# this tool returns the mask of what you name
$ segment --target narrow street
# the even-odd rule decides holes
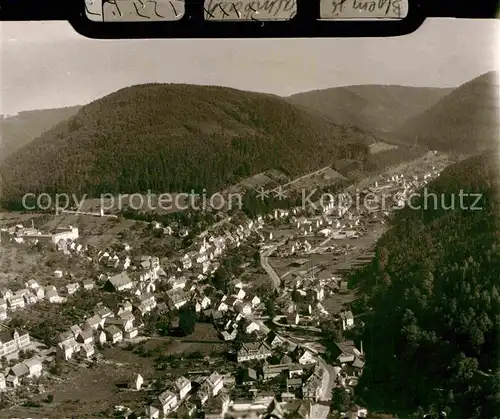
[[[285,238],[271,247],[261,252],[260,256],[260,260],[261,266],[266,272],[270,278],[272,285],[274,291],[279,288],[281,283],[280,278],[277,274],[275,270],[270,266],[268,259],[271,254],[280,246],[284,244],[288,238]]]

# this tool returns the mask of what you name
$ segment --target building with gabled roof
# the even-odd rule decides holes
[[[265,359],[273,355],[270,347],[267,343],[263,342],[253,342],[251,343],[243,343],[239,350],[237,354],[237,358],[238,362],[243,362],[251,360]]]
[[[125,271],[121,273],[116,275],[108,279],[104,285],[104,289],[108,291],[123,291],[132,289],[133,285],[133,282]]]
[[[5,356],[16,354],[21,350],[26,349],[30,344],[30,338],[29,333],[15,329],[0,332],[0,357]]]
[[[180,400],[184,399],[191,390],[191,381],[184,377],[185,376],[180,376],[175,382],[175,386],[178,392]]]
[[[158,396],[158,399],[162,408],[163,414],[167,415],[173,411],[178,405],[178,399],[176,395],[172,391],[168,390],[166,390]]]
[[[340,313],[340,317],[342,322],[342,327],[344,331],[354,327],[354,317],[352,312],[351,311],[348,311]]]
[[[224,384],[224,381],[223,376],[214,371],[203,383],[202,386],[203,387],[209,390],[209,393],[211,397],[213,397],[217,396],[222,389]]]

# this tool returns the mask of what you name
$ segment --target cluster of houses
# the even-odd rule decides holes
[[[337,239],[355,239],[361,237],[366,229],[367,224],[376,221],[385,224],[391,210],[403,207],[410,195],[427,184],[439,175],[443,167],[432,166],[423,175],[414,175],[407,179],[404,174],[381,175],[379,179],[361,191],[356,190],[354,186],[346,190],[358,196],[357,201],[363,205],[353,205],[355,199],[343,193],[321,203],[318,216],[311,218],[302,215],[299,208],[294,208],[290,210],[276,210],[269,218],[289,223],[290,227],[295,229],[294,235],[298,240],[289,240],[286,244],[279,247],[276,255],[283,257],[327,251],[324,246],[315,247],[308,241],[306,237],[321,237]],[[365,201],[358,199],[366,196],[370,194],[369,204],[364,205]],[[389,203],[391,207],[384,208]],[[272,232],[269,238],[272,239]]]
[[[64,227],[57,227],[53,233],[43,233],[39,230],[35,228],[32,221],[32,227],[26,227],[20,224],[7,228],[2,228],[1,231],[7,233],[12,240],[17,243],[23,243],[27,242],[36,244],[36,243],[57,245],[57,244],[65,242],[75,242],[79,237],[79,232],[78,228],[72,226]]]
[[[241,344],[236,356],[241,368],[235,380],[215,372],[189,380],[185,377],[180,377],[163,391],[146,409],[147,417],[153,419],[165,418],[198,417],[199,412],[212,419],[262,417],[274,413],[278,418],[289,417],[309,419],[327,419],[331,409],[325,403],[333,386],[340,386],[348,391],[356,385],[356,380],[362,372],[364,364],[364,354],[352,342],[348,341],[337,344],[337,361],[333,371],[328,371],[318,356],[306,348],[299,347],[272,332],[263,340]],[[261,388],[271,382],[283,391],[279,394],[275,391],[271,393],[264,392]],[[365,417],[366,409],[358,409],[354,412],[346,412],[347,417]],[[237,394],[246,394],[246,397],[230,397],[236,386]]]
[[[309,419],[322,419],[328,416],[329,408],[323,404],[333,385],[352,391],[364,367],[365,354],[350,341],[336,343],[335,366],[331,370],[313,350],[296,344],[269,329],[260,318],[264,308],[259,296],[247,291],[245,285],[236,280],[227,294],[217,293],[212,286],[203,283],[220,267],[219,261],[229,248],[237,248],[252,236],[262,243],[273,240],[273,232],[264,228],[266,222],[288,223],[297,230],[293,237],[277,249],[278,256],[285,257],[311,254],[328,248],[311,244],[315,238],[356,238],[364,234],[366,223],[378,217],[362,208],[351,208],[347,194],[323,205],[318,216],[311,218],[304,217],[304,208],[278,209],[268,215],[233,223],[230,218],[201,234],[197,243],[178,257],[165,260],[150,256],[132,257],[130,245],[122,243],[119,248],[100,250],[78,243],[79,230],[72,226],[59,228],[48,234],[20,225],[1,229],[16,243],[46,243],[55,245],[62,253],[78,255],[109,270],[110,274],[78,282],[69,282],[59,289],[51,285],[43,287],[34,280],[27,281],[24,288],[15,292],[8,289],[1,290],[0,307],[0,320],[7,318],[8,311],[18,310],[42,300],[59,304],[80,289],[91,290],[97,287],[120,296],[120,303],[111,309],[99,303],[88,316],[59,335],[56,350],[63,360],[93,358],[99,345],[112,344],[136,337],[143,326],[143,317],[154,310],[175,311],[189,303],[193,304],[199,316],[212,321],[224,341],[235,341],[241,333],[247,335],[234,355],[242,373],[238,378],[238,386],[251,396],[245,399],[230,399],[234,381],[216,372],[192,380],[182,376],[164,390],[146,409],[146,416],[152,419],[171,417],[195,417],[201,410],[209,419],[222,418],[260,417],[270,415]],[[330,293],[345,290],[348,282],[339,277],[320,278],[299,273],[287,276],[282,282],[283,291],[300,296],[300,302],[292,300],[283,314],[289,326],[308,327],[316,325],[318,317],[329,315],[321,303]],[[398,205],[403,205],[409,194],[439,174],[440,170],[434,167],[420,179],[417,175],[407,180],[402,174],[383,177],[361,193],[390,194]],[[6,369],[0,376],[0,390],[18,386],[23,380],[38,377],[42,372],[42,363],[36,356]],[[9,358],[30,347],[30,334],[15,330],[0,334],[0,356]],[[338,321],[343,331],[354,327],[354,316],[349,310],[340,314]],[[270,383],[278,384],[281,391],[279,396],[263,393],[259,388]],[[162,229],[165,235],[173,234],[172,228],[153,221],[153,229]],[[54,271],[55,278],[64,278],[65,272]],[[389,214],[382,209],[379,221]],[[357,411],[355,417],[362,417],[367,412]],[[299,267],[306,263],[305,259],[296,261]],[[135,388],[140,391],[142,381]],[[180,236],[189,234],[185,229]]]
[[[31,279],[24,283],[25,287],[17,291],[13,291],[7,287],[0,290],[0,294],[3,298],[0,298],[0,320],[6,320],[8,316],[8,311],[17,311],[33,305],[41,301],[46,301],[50,303],[57,304],[67,301],[67,298],[80,289],[89,291],[95,288],[95,283],[92,279],[87,279],[80,282],[69,283],[57,289],[54,285],[41,286],[35,279]],[[56,270],[53,275],[57,278],[64,276],[62,271]]]
[[[4,373],[0,373],[0,391],[4,391],[7,388],[16,388],[24,381],[40,377],[42,373],[42,359],[34,356],[5,369]],[[25,353],[31,349],[31,342],[29,333],[18,329],[6,330],[0,332],[0,358],[3,360],[10,360],[19,358],[20,353]]]
[[[322,390],[329,378],[324,366],[320,365],[316,356],[311,350],[299,347],[284,340],[272,332],[265,340],[260,342],[243,343],[237,354],[238,362],[242,363],[251,362],[252,366],[245,369],[240,378],[241,384],[246,387],[248,392],[255,393],[259,385],[272,380],[285,390],[281,393],[280,400],[287,401],[302,399],[318,402],[324,400],[324,394],[322,397]],[[263,361],[257,364],[258,360]]]
[[[8,368],[5,374],[0,372],[0,391],[4,391],[8,388],[17,388],[23,383],[39,378],[42,374],[43,369],[42,360],[35,356],[18,363],[13,366]]]
[[[94,315],[60,336],[57,350],[64,359],[71,359],[75,353],[90,358],[94,353],[94,343],[117,343],[123,339],[137,336],[141,317],[156,308],[160,310],[177,310],[188,302],[194,301],[197,312],[208,309],[212,304],[210,298],[203,294],[203,288],[197,285],[215,271],[219,265],[218,260],[229,246],[238,247],[248,237],[262,228],[264,221],[260,216],[256,221],[249,220],[242,224],[225,229],[218,235],[204,236],[199,249],[189,251],[163,268],[158,257],[143,256],[134,261],[127,253],[131,247],[124,245],[124,256],[111,251],[100,251],[94,254],[88,246],[84,247],[74,241],[78,238],[78,230],[73,227],[61,228],[51,236],[51,241],[61,250],[73,249],[82,256],[112,268],[117,268],[123,271],[115,275],[101,275],[96,281],[104,290],[124,294],[123,306],[115,313],[103,307],[96,308]],[[43,299],[51,303],[62,303],[79,289],[91,290],[97,285],[93,280],[88,279],[78,283],[70,283],[58,290],[53,286],[43,287],[34,280],[28,280],[24,289],[14,292],[4,288],[0,302],[0,318],[6,319],[8,310],[18,310]],[[8,233],[22,241],[43,239],[44,235],[34,228],[27,228],[19,225],[7,229]],[[167,288],[162,295],[164,301],[157,303],[155,295],[156,289],[160,283]],[[64,275],[63,271],[55,271],[54,276],[61,279]],[[130,303],[130,298],[134,299],[134,304]],[[246,304],[242,312],[247,312]],[[253,305],[258,302],[254,298]]]
[[[192,418],[199,417],[199,412],[203,413],[203,417],[212,419],[235,418],[253,418],[272,417],[283,418],[287,415],[292,418],[303,419],[322,419],[328,417],[329,407],[309,399],[298,400],[284,397],[279,398],[272,393],[256,391],[249,393],[249,397],[231,399],[230,390],[236,384],[231,381],[227,386],[225,377],[215,372],[208,376],[203,376],[191,381],[184,377],[178,378],[168,389],[163,392],[145,409],[147,417],[151,419],[168,418]],[[313,368],[311,377],[321,376],[321,370]]]
[[[215,371],[208,376],[199,377],[193,384],[187,377],[181,376],[158,396],[146,409],[148,417],[152,419],[171,417],[174,412],[176,412],[176,417],[192,417],[197,410],[202,409],[209,406],[213,407],[218,404],[223,411],[226,408],[230,400],[228,392],[224,388],[224,377]]]
[[[59,335],[57,346],[57,351],[60,357],[65,360],[69,360],[78,355],[84,359],[90,359],[95,353],[95,346],[107,343],[112,345],[120,343],[126,338],[130,339],[136,337],[139,329],[142,325],[140,317],[133,315],[134,307],[130,301],[126,300],[120,303],[115,312],[99,303],[94,310],[94,314],[80,324],[76,324],[72,326],[66,331]]]

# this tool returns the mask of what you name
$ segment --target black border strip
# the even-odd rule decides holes
[[[46,1],[38,0],[0,0],[0,20],[5,21],[55,20],[68,20],[73,19],[80,14],[82,7],[83,0],[50,0]],[[500,0],[422,0],[427,12],[427,17],[447,17],[479,19],[499,18],[500,4]],[[315,3],[315,0],[309,0],[308,2]]]
[[[186,0],[184,17],[177,21],[137,22],[93,22],[86,18],[84,0],[50,0],[45,3],[39,0],[1,0],[0,16],[1,20],[19,21],[32,20],[68,20],[75,30],[86,37],[100,39],[109,39],[126,38],[133,39],[156,38],[263,38],[318,37],[381,37],[405,35],[414,31],[422,24],[426,17],[493,18],[498,17],[498,13],[500,0],[482,0],[472,6],[470,0],[409,0],[408,16],[401,20],[347,21],[319,21],[320,9],[318,0],[297,0],[297,15],[289,21],[265,22],[233,22],[205,21],[204,17],[203,0]]]
[[[186,2],[184,16],[177,21],[139,22],[92,22],[82,13],[70,21],[75,30],[86,37],[100,39],[107,39],[126,38],[130,39],[153,38],[277,38],[300,37],[380,37],[405,35],[414,31],[422,24],[425,19],[424,9],[419,5],[418,0],[410,1],[408,15],[404,19],[385,21],[376,20],[372,21],[318,21],[320,14],[319,2],[308,0],[297,0],[297,13],[291,20],[264,22],[251,21],[237,22],[206,21],[204,17],[203,0]]]

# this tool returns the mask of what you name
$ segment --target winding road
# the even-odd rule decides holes
[[[329,365],[319,354],[317,350],[309,346],[287,338],[277,333],[276,333],[280,338],[283,341],[290,343],[299,347],[307,350],[314,354],[319,364],[324,371],[324,379],[322,380],[322,384],[321,393],[319,397],[320,401],[331,401],[331,394],[335,384],[336,373],[335,372],[333,366]]]
[[[260,253],[260,260],[261,266],[266,272],[270,278],[272,282],[273,290],[278,290],[281,284],[280,278],[277,274],[275,270],[270,266],[268,259],[271,254],[280,246],[284,244],[288,238],[288,237],[273,245],[269,248],[265,250]]]

